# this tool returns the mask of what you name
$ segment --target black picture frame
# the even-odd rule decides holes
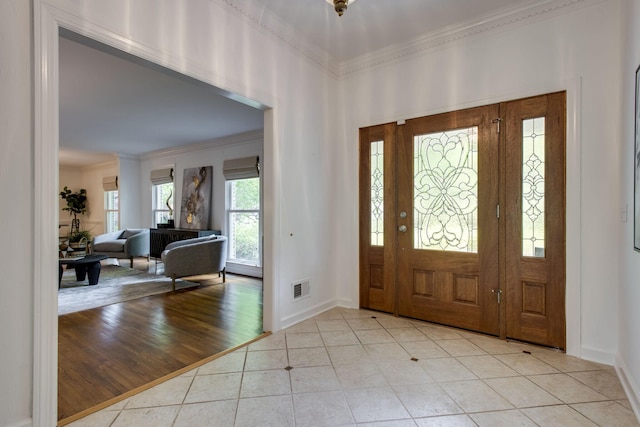
[[[634,249],[640,252],[640,66],[637,67],[635,75],[635,113],[634,117],[635,121],[634,138],[634,192]]]

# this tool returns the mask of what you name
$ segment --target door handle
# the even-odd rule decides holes
[[[500,289],[492,289],[491,292],[493,293],[497,293],[497,303],[500,304],[501,302],[501,296],[502,290]]]
[[[407,231],[407,229],[406,225],[400,225],[398,228],[399,231],[403,233]]]

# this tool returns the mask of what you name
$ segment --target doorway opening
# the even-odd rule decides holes
[[[161,150],[170,151],[173,164],[182,169],[198,165],[190,165],[189,161],[211,161],[212,152],[229,152],[231,156],[238,157],[249,154],[262,157],[264,150],[263,141],[256,142],[256,134],[263,132],[266,107],[256,102],[248,100],[145,60],[64,29],[60,28],[59,45],[71,43],[79,44],[81,49],[93,49],[95,55],[111,55],[118,63],[130,62],[123,67],[132,67],[124,70],[120,68],[106,69],[104,75],[98,75],[94,72],[84,73],[95,82],[95,91],[100,93],[101,101],[117,102],[117,97],[114,90],[109,90],[109,84],[115,84],[128,77],[130,73],[148,76],[154,75],[135,84],[128,83],[124,84],[131,95],[123,105],[134,104],[139,97],[132,93],[132,88],[148,94],[156,100],[156,106],[163,97],[168,97],[177,104],[171,111],[172,116],[178,115],[181,104],[187,104],[187,96],[176,87],[191,89],[190,95],[201,95],[197,100],[195,107],[203,107],[202,103],[213,103],[226,106],[238,115],[235,122],[225,118],[221,120],[240,126],[230,129],[231,135],[206,136],[206,126],[201,126],[202,135],[193,134],[181,140],[175,139],[177,145],[166,145],[171,142],[166,138],[162,138],[163,133],[155,129],[156,135],[159,145],[147,146],[141,135],[139,152],[124,152],[114,138],[112,143],[103,141],[101,153],[114,152],[126,158],[126,166],[129,170],[129,178],[138,174],[139,180],[126,182],[126,174],[120,174],[120,191],[119,196],[121,209],[132,209],[128,212],[119,211],[120,222],[124,221],[130,224],[134,221],[141,226],[154,226],[152,185],[143,181],[148,180],[148,170],[152,170],[157,162],[166,162]],[[74,121],[74,109],[64,103],[69,99],[64,91],[66,82],[63,75],[67,60],[71,60],[73,66],[78,67],[81,58],[74,57],[72,60],[60,51],[60,137],[59,146],[60,150],[72,149],[76,151],[95,152],[95,147],[85,147],[74,145],[83,138],[75,138],[68,130],[69,124]],[[233,301],[244,305],[238,309],[247,309],[246,303],[252,301],[254,312],[259,315],[258,322],[262,325],[263,311],[262,272],[257,279],[245,280],[241,277],[236,278],[236,282],[250,282],[250,288],[258,290],[249,296],[241,292],[225,300],[225,304]],[[214,206],[221,208],[212,212],[212,227],[227,233],[229,226],[226,222],[225,201],[225,182],[219,167],[216,172],[221,175],[214,182],[213,194]],[[124,107],[117,112],[105,110],[101,104],[98,108],[105,117],[106,127],[121,131],[128,125],[117,122],[117,117],[131,115]],[[91,122],[86,104],[82,104],[84,116],[75,120],[86,126]],[[190,121],[181,123],[177,127],[181,129],[194,130],[198,125]],[[220,350],[220,352],[239,344],[232,338],[227,337],[221,340],[229,343],[229,347]],[[71,377],[59,370],[58,382],[64,381]],[[207,122],[216,122],[209,111],[203,119]],[[135,142],[127,141],[124,149],[137,147]],[[65,327],[65,322],[60,322],[58,333],[63,334],[69,331],[60,330]],[[159,128],[167,120],[157,119],[155,128]],[[107,224],[100,224],[94,231],[99,234]],[[94,132],[92,140],[101,140],[99,132]],[[241,123],[244,117],[251,124],[243,128]],[[70,414],[65,411],[59,411],[59,417],[66,417]],[[140,203],[124,205],[127,200],[136,200]],[[158,93],[164,84],[168,92],[162,94]],[[95,171],[95,165],[79,167]],[[140,111],[140,116],[150,116],[149,111]],[[63,354],[59,351],[59,364],[63,364]],[[186,145],[185,154],[181,154],[182,144]],[[131,174],[132,164],[139,169]],[[233,144],[234,139],[241,143],[236,148]],[[262,244],[262,233],[257,240]],[[252,152],[243,152],[248,146]],[[264,221],[264,215],[259,215],[260,221]],[[196,115],[192,110],[190,120]],[[258,232],[263,233],[262,223]],[[111,78],[114,82],[108,82],[105,78]],[[73,84],[80,83],[77,77]],[[132,133],[136,131],[133,127],[129,129]],[[102,314],[107,315],[106,310],[102,310]],[[118,315],[112,310],[110,315]],[[237,102],[240,98],[245,104]],[[80,131],[88,132],[86,127]],[[80,173],[80,182],[84,181]],[[222,203],[215,203],[218,198]],[[207,357],[212,355],[203,355],[203,359]],[[261,257],[264,251],[260,248]]]

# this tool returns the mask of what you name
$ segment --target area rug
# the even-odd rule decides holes
[[[61,315],[94,308],[143,297],[172,291],[172,283],[171,279],[160,275],[150,274],[143,271],[115,265],[102,266],[98,284],[94,286],[89,286],[86,280],[80,282],[76,281],[75,269],[65,269],[58,294],[58,314]],[[176,280],[176,290],[199,286],[196,282]]]

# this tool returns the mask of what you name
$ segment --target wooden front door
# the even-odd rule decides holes
[[[564,289],[565,249],[564,240],[565,94],[559,93],[409,120],[404,125],[388,124],[362,129],[360,136],[361,165],[360,223],[360,304],[364,307],[496,335],[564,348]]]
[[[495,211],[498,201],[498,171],[493,163],[498,156],[498,134],[492,120],[498,116],[498,107],[494,105],[406,121],[403,140],[400,146],[398,182],[398,206],[407,217],[398,219],[399,226],[408,230],[398,232],[398,314],[406,316],[493,334],[499,334],[499,317],[497,300],[490,291],[499,288],[498,265],[498,222]]]

